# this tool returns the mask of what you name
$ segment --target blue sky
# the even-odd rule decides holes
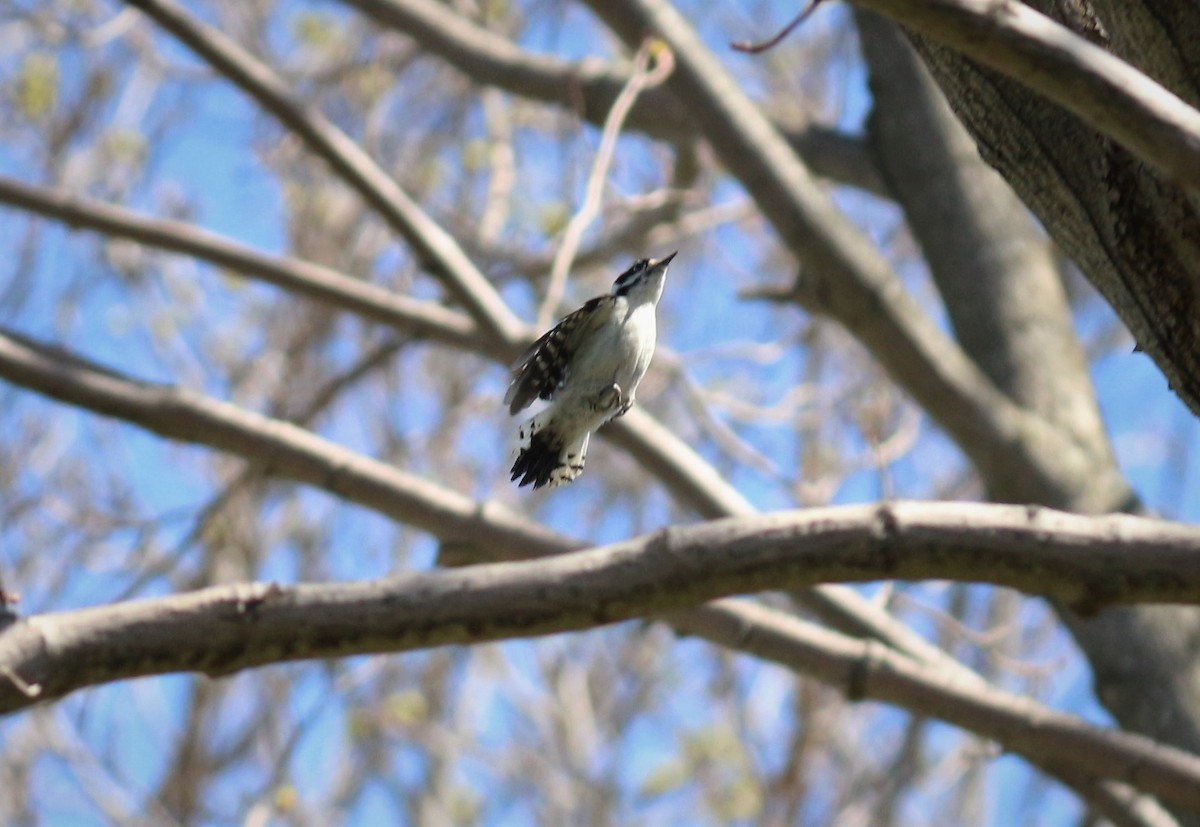
[[[268,305],[281,300],[275,289],[235,283],[207,268],[181,264],[163,274],[162,296],[131,312],[128,288],[117,279],[90,279],[88,268],[99,267],[94,239],[44,224],[32,298],[17,311],[5,312],[4,323],[29,334],[62,341],[83,354],[140,378],[167,382],[186,370],[184,384],[224,399],[228,382],[214,365],[188,365],[181,342],[199,353],[223,314],[246,302]],[[177,189],[195,203],[197,224],[269,251],[285,250],[283,197],[274,178],[261,169],[248,145],[262,138],[245,98],[222,84],[196,83],[170,93],[145,115],[149,122],[179,106],[194,107],[154,152],[149,176],[131,194],[134,206],[152,213]],[[763,271],[768,255],[753,245],[761,237],[733,227],[682,252],[663,304],[662,347],[682,358],[691,379],[704,384],[742,370],[766,400],[784,396],[809,364],[800,349],[771,364],[689,357],[734,342],[767,343],[800,333],[806,321],[796,312],[740,302],[736,292],[756,279],[785,281],[792,273]],[[1168,516],[1194,522],[1199,517],[1197,427],[1148,358],[1119,349],[1098,359],[1091,370],[1122,467],[1148,506]],[[52,418],[79,455],[114,467],[146,512],[163,517],[158,541],[178,543],[191,527],[190,511],[210,498],[215,478],[195,471],[202,452],[17,394],[11,408]],[[173,727],[195,682],[174,676],[90,691],[58,704],[50,714],[99,755],[111,753],[124,774],[120,784],[133,803],[158,780],[164,727]],[[379,577],[393,569],[402,546],[407,566],[429,565],[435,543],[359,508],[341,505],[323,493],[283,485],[262,518],[280,520],[289,506],[324,517],[334,539],[324,564],[331,579]],[[660,716],[639,722],[612,748],[622,781],[633,791],[662,764],[679,734],[720,727],[720,714],[709,705],[702,672],[713,664],[698,655],[698,642],[682,642],[662,667],[685,673]],[[332,778],[330,748],[343,749],[353,736],[354,706],[320,695],[328,683],[315,670],[300,670],[285,702],[313,723],[289,761],[291,783],[313,798]],[[107,538],[108,552],[69,576],[66,589],[25,588],[25,611],[65,609],[112,600],[139,574],[123,565],[122,552],[138,543],[131,531]],[[771,767],[782,759],[768,750],[779,710],[791,701],[798,682],[777,668],[740,658],[736,672],[759,733],[760,761]],[[465,786],[488,784],[487,746],[521,736],[520,712],[505,701],[505,686],[492,675],[479,677],[474,689],[490,698],[475,722],[483,750],[459,769]],[[573,534],[595,506],[600,488],[584,481],[556,499],[514,497],[502,476],[480,480],[474,494],[502,496]],[[573,5],[565,15],[540,17],[525,34],[524,45],[574,59],[606,49],[584,12]],[[79,791],[78,767],[46,764],[32,781],[40,800],[58,802],[44,823],[94,825],[104,820]],[[957,462],[956,451],[925,422],[919,451],[887,470],[898,495],[923,496],[929,492],[930,463]],[[594,541],[608,542],[678,518],[662,491],[653,490],[643,512],[617,502],[604,520],[587,523]],[[1052,703],[1098,722],[1106,718],[1091,696],[1088,674],[1079,658],[1072,655],[1053,678]],[[629,137],[616,172],[619,185],[632,192],[663,173],[649,141]],[[321,433],[353,447],[370,448],[372,431],[355,409],[338,409],[320,423]],[[739,431],[748,444],[794,471],[795,435],[768,427]],[[463,455],[493,453],[511,424],[497,409],[457,443]],[[216,809],[236,813],[265,770],[249,765],[212,790]],[[792,505],[783,492],[757,471],[739,469],[734,478],[743,494],[764,510]],[[839,125],[855,130],[869,105],[861,72],[841,79]],[[385,412],[415,441],[428,432],[439,408],[420,402]],[[841,193],[839,203],[882,236],[890,208],[855,193]],[[835,502],[873,501],[883,489],[878,473],[868,468],[846,480]],[[295,550],[283,546],[268,555],[257,577],[293,580],[303,576]],[[64,320],[56,315],[60,285],[79,278],[90,292],[85,315]],[[1046,808],[1027,813],[1027,823],[1068,824],[1078,814],[1069,797],[1052,790]],[[1009,757],[990,765],[1002,791],[1021,791],[1031,782],[1027,766]],[[0,145],[0,173],[33,178],[29,157]],[[532,816],[522,801],[495,808],[487,824],[528,824]],[[1092,299],[1078,321],[1086,336],[1109,325],[1112,313]],[[372,793],[352,816],[361,823],[391,815],[386,797]],[[5,208],[0,211],[0,241],[14,245],[25,228],[25,219]],[[554,202],[555,169],[531,178],[532,204]],[[393,761],[401,783],[419,786],[423,770],[400,750]],[[764,5],[778,20],[747,14],[760,36],[783,24],[793,9]],[[736,68],[754,61],[721,50],[730,33],[709,23],[708,42]],[[538,297],[523,287],[504,291],[525,318],[532,318]],[[534,657],[535,646],[518,642],[497,648],[517,666]],[[482,387],[500,395],[506,377],[498,366],[483,367]],[[580,146],[545,147],[587,159],[596,131],[584,129]],[[844,19],[841,7],[830,7],[799,38]],[[670,810],[668,799],[639,805],[650,824]],[[906,716],[884,712],[879,726],[889,739]],[[0,555],[13,556],[27,534],[0,539]],[[155,345],[156,323],[171,325],[172,347]],[[716,199],[736,200],[742,193],[728,181],[715,188]],[[353,675],[371,661],[358,658],[337,666],[338,675]],[[236,717],[240,685],[235,678],[224,709]],[[147,582],[141,594],[171,591],[169,578]],[[847,431],[841,437],[852,452],[866,450],[861,436]],[[63,62],[65,88],[77,85],[73,57]],[[0,724],[0,744],[21,725],[18,719]],[[608,631],[584,637],[584,648],[601,645]],[[196,65],[183,50],[169,49],[173,61]],[[937,791],[915,798],[912,807],[929,807]],[[847,358],[826,370],[850,371],[856,363]],[[580,189],[587,165],[578,164],[579,179],[562,190]],[[544,647],[576,646],[571,638],[556,638]],[[338,7],[321,4],[310,7],[323,15]],[[905,274],[919,290],[923,275]],[[997,803],[993,823],[1006,823]],[[572,284],[577,299],[589,291]],[[1031,601],[1030,616],[1044,611]],[[710,443],[701,452],[718,457]]]

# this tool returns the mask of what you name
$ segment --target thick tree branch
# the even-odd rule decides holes
[[[571,546],[564,538],[497,504],[478,502],[396,468],[348,450],[290,423],[262,416],[236,406],[168,386],[134,381],[68,354],[52,350],[8,331],[0,334],[0,377],[55,399],[132,423],[166,438],[222,450],[258,464],[265,473],[314,485],[344,499],[421,528],[443,538],[529,553],[532,546],[551,554]]]
[[[266,256],[222,237],[174,222],[144,217],[125,209],[0,177],[0,200],[70,223],[195,256],[364,316],[444,343],[468,349],[507,364],[519,348],[496,348],[471,332],[475,327],[467,317],[439,306],[408,299],[308,262]],[[605,428],[602,434],[627,450],[683,502],[706,517],[749,515],[755,511],[746,499],[678,437],[647,414],[636,410]],[[917,658],[953,663],[937,650],[850,590],[828,585],[806,597],[809,607],[834,626],[857,634],[876,637]],[[100,402],[81,396],[73,403],[109,414]],[[132,400],[141,384],[127,379]],[[114,374],[92,365],[112,381]],[[331,468],[343,462],[335,457],[329,460]],[[162,431],[156,432],[172,438],[185,439]],[[86,364],[75,358],[77,371]],[[44,385],[27,385],[41,391]],[[53,385],[59,380],[43,379]]]
[[[572,63],[553,56],[533,54],[470,21],[449,6],[432,0],[344,0],[381,24],[406,34],[427,51],[434,53],[475,82],[499,88],[524,98],[551,103],[575,110],[589,122],[600,126],[629,79],[629,73],[594,58]],[[811,124],[798,128],[780,127],[790,143],[816,174],[886,197],[888,193],[861,140],[834,130]],[[686,105],[662,88],[647,90],[629,112],[627,128],[666,141],[691,141],[696,138]]]
[[[1087,516],[1034,507],[969,503],[887,503],[875,506],[848,506],[773,513],[670,528],[613,546],[589,559],[576,555],[579,568],[555,561],[568,581],[576,571],[595,573],[606,568],[633,592],[684,592],[678,599],[686,606],[723,596],[772,589],[792,590],[824,582],[870,582],[882,579],[985,582],[1053,598],[1091,612],[1116,603],[1200,603],[1200,527],[1122,514]],[[610,605],[607,596],[596,604]]]
[[[995,739],[1002,747],[1029,758],[1032,763],[1056,774],[1063,767],[1122,782],[1158,796],[1165,803],[1196,809],[1195,799],[1200,794],[1193,768],[1200,759],[1191,754],[1138,735],[1121,732],[1112,733],[1114,739],[1102,746],[1083,733],[1098,731],[1074,718],[1052,711],[1030,699],[989,688],[980,692],[933,667],[917,665],[884,651],[876,642],[848,638],[800,619],[773,612],[751,601],[726,599],[702,606],[691,614],[701,615],[711,608],[729,609],[723,616],[711,618],[709,638],[717,628],[740,641],[739,649],[763,659],[783,663],[805,663],[804,672],[826,683],[842,688],[850,699],[885,701]],[[1170,789],[1157,785],[1167,779],[1117,744],[1145,744],[1144,756],[1173,756]],[[1111,749],[1123,756],[1103,768],[1091,762],[1102,752],[1115,756]],[[1094,747],[1099,751],[1084,757]]]
[[[816,185],[775,129],[706,47],[685,18],[666,0],[593,0],[591,9],[627,42],[638,42],[648,31],[664,39],[675,53],[676,68],[666,85],[688,101],[695,121],[732,173],[737,176],[804,269],[795,296],[808,307],[829,314],[851,332],[892,376],[942,427],[985,475],[1020,474],[1019,484],[1029,498],[1059,504],[1053,499],[1062,489],[1061,476],[1074,476],[1080,467],[1092,468],[1091,457],[1042,418],[1021,408],[999,391],[951,339],[936,327],[911,298],[885,260]],[[1097,510],[1108,510],[1123,501],[1127,488],[1118,475],[1096,481]]]
[[[1195,273],[1200,272],[1200,217],[1196,195],[1041,93],[910,28],[910,36],[958,115],[974,136],[982,156],[1000,172],[1121,317],[1141,347],[1157,364],[1171,386],[1194,413],[1200,413],[1200,339],[1194,322],[1197,290]],[[1200,34],[1200,12],[1194,4],[1135,0],[1089,0],[1083,3],[1031,0],[1030,4],[1152,74],[1194,105],[1199,101],[1194,43]]]
[[[942,41],[976,61],[1011,76],[1049,98],[1195,192],[1200,191],[1200,114],[1183,100],[1129,64],[1021,2],[1005,0],[852,0],[856,5],[879,12],[920,33]]]
[[[898,26],[875,13],[859,10],[855,19],[874,103],[867,125],[871,145],[917,241],[946,308],[956,339],[1003,393],[1065,431],[1091,453],[1093,466],[1115,467],[1083,350],[1078,340],[1052,248],[1010,186],[979,157],[973,140],[958,120]],[[1095,468],[1082,467],[1060,498],[1074,510],[1089,497],[1079,495],[1097,480]],[[1004,480],[984,479],[992,498],[1011,501],[1027,493],[1002,486]]]
[[[0,373],[52,395],[111,415],[120,416],[164,435],[221,447],[264,462],[268,472],[312,481],[344,498],[401,518],[449,540],[461,540],[485,553],[500,556],[544,555],[578,548],[578,543],[556,536],[493,505],[476,503],[378,463],[356,456],[299,429],[170,389],[135,383],[10,337],[0,340]],[[805,642],[781,637],[766,620],[785,625],[792,621],[778,613],[738,601],[720,601],[669,618],[681,632],[700,635],[719,645],[745,650],[749,642],[766,640],[778,648],[791,646],[792,661],[776,653],[771,657],[791,669],[804,672],[812,668],[803,657]],[[895,643],[916,653],[939,684],[952,677],[959,686],[984,686],[979,678],[926,645],[913,648],[902,637]],[[49,696],[46,681],[26,681],[25,660],[10,666],[0,657],[7,683],[0,682],[0,693],[9,692],[13,701],[21,706]],[[862,526],[870,548],[879,548],[878,527],[896,522],[877,519],[878,512],[870,511],[873,523]],[[81,672],[82,685],[63,688],[59,694],[89,683],[123,677],[104,669]],[[150,656],[134,647],[124,667],[141,674]],[[836,606],[843,590],[820,589],[821,596]],[[224,656],[211,650],[195,654],[207,663]],[[852,600],[846,607],[850,618],[863,614]],[[37,632],[34,657],[42,657],[41,631]],[[171,638],[171,630],[160,630],[163,637],[147,636],[160,643]],[[878,631],[869,616],[863,619],[867,633]],[[17,649],[28,653],[29,638],[22,638]],[[1012,513],[1035,519],[1032,512],[1013,508]],[[472,510],[472,522],[463,523],[463,513]],[[883,555],[889,561],[896,559],[894,552]],[[165,661],[157,660],[158,669],[166,669]],[[175,669],[206,667],[175,665]],[[770,586],[780,583],[772,576]],[[56,675],[70,670],[52,670]],[[126,606],[114,607],[119,614]]]
[[[264,417],[231,405],[170,387],[134,381],[72,355],[39,344],[12,333],[0,332],[0,377],[67,403],[123,420],[170,439],[213,447],[258,464],[263,473],[309,483],[341,498],[423,529],[451,544],[463,544],[492,559],[549,555],[581,548],[581,543],[550,531],[494,503],[481,503],[391,466],[347,450],[290,423]],[[967,676],[968,670],[860,596],[844,587],[826,586],[814,590],[807,601],[821,615],[842,628],[874,637],[912,657]],[[625,426],[625,432],[653,447],[652,456],[666,463],[669,480],[701,497],[718,516],[753,513],[753,508],[706,464],[651,418],[642,414],[642,425]]]
[[[129,0],[232,80],[290,128],[302,137],[424,254],[437,263],[437,270],[478,321],[509,353],[527,338],[527,332],[450,236],[423,213],[359,147],[314,109],[301,105],[278,77],[229,38],[192,18],[172,0]],[[837,618],[843,627],[870,629],[872,634],[920,657],[949,660],[886,615],[851,592],[836,593],[819,590],[809,596],[824,614]],[[677,475],[692,490],[712,488],[711,482]],[[626,423],[622,430],[648,448],[644,433],[637,433]],[[669,448],[674,456],[690,452],[677,438]],[[890,306],[877,295],[883,309]]]
[[[934,503],[897,503],[800,511],[668,529],[616,545],[544,559],[405,575],[378,582],[281,587],[273,584],[242,585],[19,621],[0,634],[0,671],[20,679],[0,683],[0,710],[10,711],[88,684],[184,669],[221,674],[284,660],[403,650],[579,630],[693,607],[702,601],[746,591],[804,586],[823,579],[981,572],[990,579],[1078,597],[1093,593],[1200,597],[1200,529],[1128,516],[1087,517],[1014,506]],[[1200,759],[1139,736],[1102,731],[1028,701],[912,661],[877,644],[858,641],[745,604],[741,615],[756,621],[740,628],[745,648],[778,660],[781,643],[810,672],[860,698],[878,698],[967,727],[1025,754],[1131,784],[1178,806],[1200,808]],[[725,600],[698,610],[722,612]],[[724,612],[718,620],[737,624],[737,615]]]
[[[242,89],[286,127],[298,135],[352,187],[416,250],[422,263],[440,279],[488,335],[504,346],[515,347],[526,335],[525,327],[450,235],[424,213],[416,203],[360,147],[314,108],[303,103],[269,67],[252,56],[234,41],[191,16],[172,0],[128,0]]]
[[[430,532],[445,541],[482,549],[490,558],[518,558],[536,554],[552,554],[579,548],[581,544],[550,531],[496,504],[478,502],[386,464],[352,452],[296,426],[179,389],[135,381],[75,356],[0,330],[0,378],[71,404],[132,423],[167,438],[212,447],[257,463],[265,474],[297,480]],[[680,440],[647,415],[632,410],[618,432],[638,450],[646,450],[651,470],[665,474],[667,484],[677,486],[710,516],[749,515],[755,509]],[[858,634],[873,636],[907,655],[952,671],[970,671],[852,591],[839,586],[823,586],[806,595],[807,604],[830,623]]]
[[[1085,359],[1078,344],[1051,253],[1006,182],[983,164],[973,141],[953,114],[896,24],[861,8],[856,15],[876,105],[869,121],[873,147],[929,263],[959,339],[1002,390],[1065,430],[1092,456],[1096,467],[1116,470],[1116,462],[1096,404]],[[1196,752],[1199,744],[1200,674],[1193,667],[1200,613],[1189,606],[1143,606],[1112,609],[1095,618],[1082,618],[1065,609],[1060,612],[1093,669],[1095,695],[1124,727]],[[1007,124],[996,124],[1000,143],[1012,146],[1011,158],[1025,154],[1029,147],[1065,147],[1062,156],[1075,155],[1083,142],[1078,134],[1032,141]],[[1072,510],[1087,510],[1098,502],[1091,489],[1106,474],[1080,467],[1074,481],[1064,476],[1059,505]],[[1025,494],[1004,484],[1020,479],[1014,475],[1005,480],[985,479],[991,496],[1009,502]],[[1031,102],[1004,105],[985,98],[979,107],[990,115],[1017,111],[1028,117]],[[943,71],[959,84],[974,73],[961,65]],[[1173,277],[1187,278],[1188,268],[1173,262],[1163,269]],[[1091,162],[1083,161],[1081,180],[1096,180]],[[1152,259],[1138,252],[1135,267],[1150,267]],[[1142,204],[1130,211],[1146,218],[1152,213]],[[1137,508],[1137,498],[1131,491],[1127,508]],[[1068,167],[1053,163],[1056,178]],[[1155,244],[1152,248],[1160,255],[1169,245]],[[965,98],[980,100],[978,87]],[[1045,177],[1034,188],[1047,192]],[[1060,205],[1051,210],[1051,216],[1064,213]],[[1195,233],[1180,225],[1180,236]],[[1055,113],[1052,119],[1075,121]]]

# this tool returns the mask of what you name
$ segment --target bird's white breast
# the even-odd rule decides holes
[[[645,374],[652,358],[656,342],[656,305],[647,302],[638,305],[626,312],[625,322],[621,326],[619,335],[623,369],[619,369],[616,381],[628,394],[632,393]]]
[[[630,394],[646,372],[652,355],[656,337],[654,305],[646,303],[631,307],[626,299],[618,297],[610,320],[581,346],[572,363],[571,370],[562,390],[568,392],[585,392],[618,384],[626,395]]]

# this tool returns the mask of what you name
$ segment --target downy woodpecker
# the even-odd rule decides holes
[[[513,415],[539,398],[552,403],[520,426],[511,478],[522,486],[532,483],[535,489],[547,485],[554,487],[574,480],[583,469],[591,432],[610,420],[627,412],[634,403],[636,390],[650,363],[656,343],[656,307],[662,293],[667,269],[676,252],[662,259],[640,259],[616,279],[610,293],[591,299],[538,339],[513,365],[513,378],[504,399]]]

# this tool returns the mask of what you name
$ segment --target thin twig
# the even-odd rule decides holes
[[[0,675],[8,680],[21,694],[30,699],[36,699],[42,694],[42,688],[39,684],[27,682],[18,675],[15,670],[8,666],[0,664]]]
[[[801,11],[797,16],[778,33],[770,39],[756,44],[748,41],[735,41],[730,44],[732,49],[743,53],[758,54],[766,51],[776,46],[809,17],[823,0],[813,0],[809,6]]]
[[[664,48],[659,40],[648,39],[639,49],[635,57],[633,72],[614,104],[605,121],[600,144],[589,175],[583,202],[566,227],[552,265],[545,298],[539,310],[537,324],[539,329],[546,327],[554,318],[564,295],[569,272],[585,231],[599,213],[603,191],[618,138],[626,118],[642,91],[659,85],[669,76],[673,68],[673,60],[669,50]],[[655,65],[650,68],[651,59]]]

